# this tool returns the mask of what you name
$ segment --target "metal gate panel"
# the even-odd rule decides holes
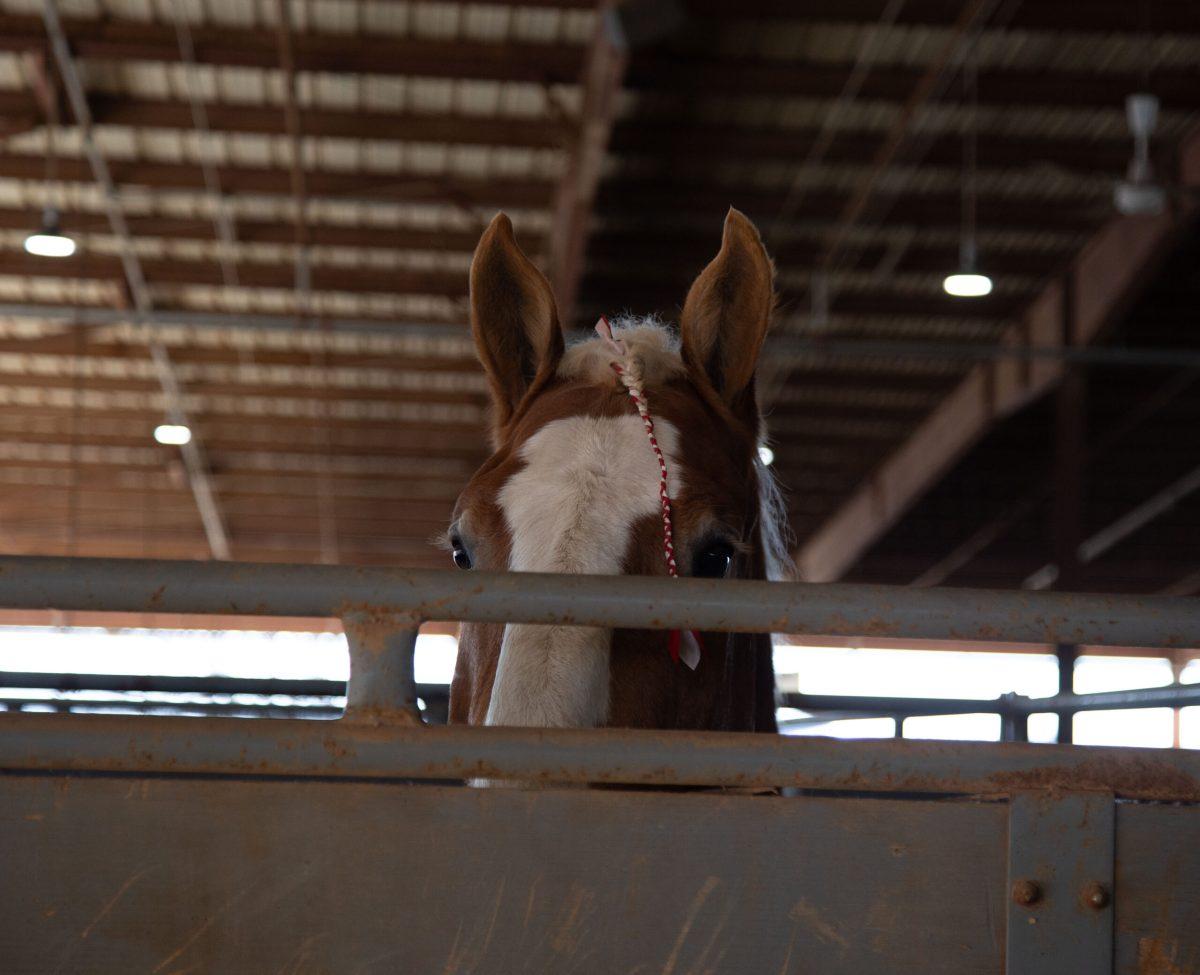
[[[1200,805],[1188,804],[1118,802],[1116,808],[1117,829],[1115,882],[1116,972],[1143,975],[1194,975],[1200,971]]]
[[[1003,966],[1006,809],[1002,803],[563,790],[467,789],[437,786],[338,782],[9,775],[0,780],[0,852],[9,881],[0,888],[0,952],[4,972],[197,973],[596,973],[808,972],[837,973],[997,973]]]

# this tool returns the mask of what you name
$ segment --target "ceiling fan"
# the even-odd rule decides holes
[[[1157,179],[1150,157],[1150,142],[1158,120],[1159,100],[1155,95],[1144,93],[1134,93],[1126,97],[1126,109],[1128,124],[1134,139],[1134,154],[1129,164],[1125,180],[1117,183],[1114,189],[1114,203],[1118,212],[1124,215],[1156,215],[1162,213],[1166,206],[1167,190]]]

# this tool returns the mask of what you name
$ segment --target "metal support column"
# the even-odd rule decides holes
[[[1009,806],[1009,889],[1006,962],[1007,975],[1059,975],[1067,972],[1100,975],[1113,972],[1113,890],[1115,831],[1115,805],[1112,793],[1055,793],[1047,792],[1015,792]]]
[[[1075,665],[1078,655],[1078,646],[1074,644],[1057,644],[1056,655],[1058,670],[1058,695],[1075,694],[1074,675]],[[1056,741],[1060,744],[1073,744],[1073,722],[1075,711],[1067,710],[1058,712],[1058,728]]]
[[[414,674],[413,660],[418,628],[409,620],[355,613],[342,618],[350,653],[351,669],[344,720],[374,723],[421,724]]]
[[[1001,729],[1001,742],[1028,742],[1028,723],[1029,713],[1014,706],[1018,695],[1009,693],[1001,696],[1000,703]]]

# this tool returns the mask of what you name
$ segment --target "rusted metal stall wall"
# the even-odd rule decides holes
[[[294,571],[261,567],[0,560],[0,606],[122,609],[149,599],[173,611],[335,613],[350,617],[353,660],[348,714],[335,722],[0,714],[0,855],[8,882],[0,888],[0,972],[625,972],[1174,973],[1200,970],[1200,755],[1176,751],[904,742],[844,742],[726,734],[428,728],[412,721],[411,628],[430,615],[673,626],[707,593],[694,618],[715,629],[772,629],[783,621],[829,622],[820,595],[828,592],[847,630],[870,619],[897,632],[996,627],[995,640],[1034,630],[1087,633],[1089,642],[1200,643],[1198,613],[1190,601],[1039,596],[1018,605],[1003,594],[969,593],[962,609],[946,594],[921,594],[897,612],[907,593],[750,583],[733,593],[701,582],[628,590],[627,580],[537,580],[457,576]],[[545,788],[461,788],[463,778],[538,781]],[[759,786],[793,786],[795,796],[749,794]],[[652,785],[702,787],[681,793],[646,791]]]
[[[1195,807],[1089,799],[1116,812],[1115,831],[1088,835],[1117,858],[1113,888],[1093,878],[1073,839],[1079,826],[1041,810],[1050,835],[1036,845],[1037,828],[1008,841],[1009,803],[965,798],[919,799],[631,793],[588,790],[473,790],[391,782],[107,776],[7,775],[0,790],[0,846],[9,880],[0,891],[0,953],[6,972],[694,972],[980,973],[1019,972],[1195,972],[1200,863]],[[1011,900],[1024,843],[1033,847],[1027,865],[1040,896],[1028,906]],[[1111,891],[1116,903],[1085,903],[1091,890]]]

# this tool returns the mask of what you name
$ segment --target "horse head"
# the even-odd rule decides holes
[[[753,376],[773,310],[773,268],[754,225],[733,209],[726,218],[720,252],[690,286],[677,333],[656,322],[625,319],[611,332],[566,346],[550,284],[518,247],[508,217],[498,214],[481,238],[470,271],[471,323],[477,353],[488,378],[493,402],[492,455],[471,479],[458,500],[446,540],[454,562],[462,570],[764,578],[780,544],[777,494],[757,451],[763,435]],[[554,728],[610,726],[774,731],[774,683],[769,636],[700,634],[681,656],[666,632],[583,627],[464,623],[451,695],[451,721]]]

